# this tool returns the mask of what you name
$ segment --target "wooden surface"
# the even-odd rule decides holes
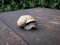
[[[0,13],[0,45],[60,45],[60,10],[47,9],[43,8],[33,8],[35,9],[31,9],[16,11],[8,12]],[[35,30],[25,31],[25,30],[18,27],[16,23],[17,20],[19,16],[23,15],[27,15],[25,14],[30,15],[31,15],[35,17],[38,22],[39,20],[39,23],[37,27],[39,27]]]

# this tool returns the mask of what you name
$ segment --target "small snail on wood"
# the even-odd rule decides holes
[[[36,28],[36,22],[35,18],[29,15],[23,15],[19,17],[17,21],[17,25],[20,27],[22,27],[26,30],[29,30],[33,28]]]

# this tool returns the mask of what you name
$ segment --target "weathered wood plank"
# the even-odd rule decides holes
[[[2,22],[0,20],[0,45],[28,45],[23,39],[16,34],[14,33],[16,32],[14,32],[9,28]]]
[[[5,23],[10,27],[13,29],[14,29],[14,31],[24,38],[30,45],[60,45],[60,10],[54,10],[42,8],[34,8],[36,9],[31,9],[18,11],[10,12],[0,13],[0,19],[4,21],[4,23]],[[22,29],[17,26],[16,22],[19,16],[24,15],[22,14],[27,14],[28,16],[28,14],[33,16],[36,17],[37,21],[38,19],[40,23],[38,25],[38,29],[29,31],[26,31]]]

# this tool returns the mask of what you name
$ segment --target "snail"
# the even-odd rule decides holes
[[[29,15],[23,15],[19,17],[17,21],[17,25],[20,27],[23,27],[25,30],[29,30],[33,28],[36,28],[36,20],[33,16]]]

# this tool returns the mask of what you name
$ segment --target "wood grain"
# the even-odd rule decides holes
[[[10,12],[0,13],[0,18],[5,24],[6,22],[6,26],[7,24],[10,28],[11,27],[12,30],[13,28],[13,31],[17,33],[19,35],[24,39],[27,40],[25,41],[31,45],[60,45],[60,10],[55,10],[43,8],[33,8],[35,9],[22,10],[18,11],[14,11]],[[25,30],[18,27],[16,23],[19,16],[21,16],[22,15],[31,15],[36,18],[37,21],[39,21],[39,23],[37,27],[39,27],[35,30],[25,31]]]
[[[0,20],[0,45],[28,45],[23,39],[16,34],[14,33],[16,32],[14,32],[9,28],[2,22]]]

